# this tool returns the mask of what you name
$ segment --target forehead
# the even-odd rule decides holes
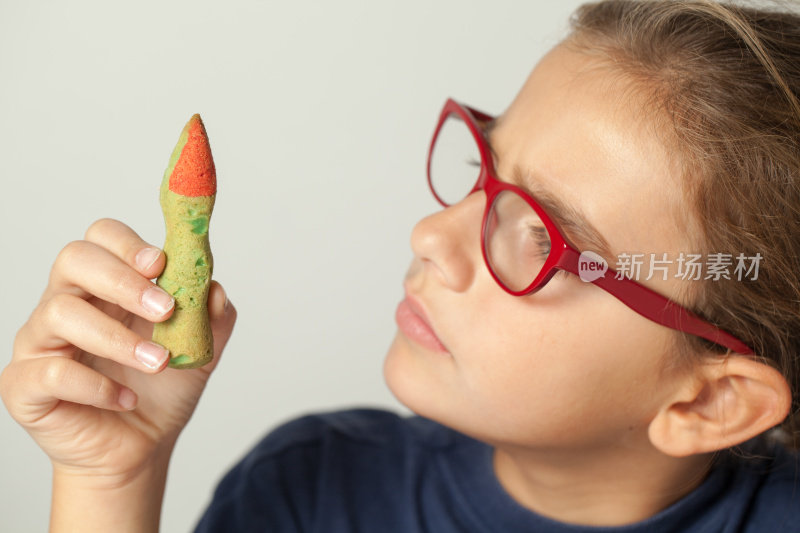
[[[632,90],[633,83],[605,63],[560,45],[547,54],[535,68],[518,94],[492,131],[492,144],[498,156],[498,175],[505,180],[515,165],[523,169],[527,178],[563,201],[578,208],[603,236],[613,252],[665,253],[691,252],[688,232],[692,224],[687,215],[678,162],[670,154],[652,110],[644,105],[644,97]]]

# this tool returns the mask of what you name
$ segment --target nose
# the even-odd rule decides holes
[[[422,219],[415,225],[411,235],[411,246],[415,256],[415,261],[421,262],[425,275],[431,275],[439,279],[442,284],[454,291],[462,292],[468,288],[474,280],[477,269],[482,265],[481,244],[481,222],[486,200],[485,191],[476,191],[461,201]]]

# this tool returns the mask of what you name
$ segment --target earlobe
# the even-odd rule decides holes
[[[734,355],[702,364],[691,377],[687,377],[685,386],[670,399],[651,421],[649,428],[649,437],[653,445],[667,455],[679,457],[716,451],[742,443],[782,422],[790,411],[791,393],[787,381],[777,370],[750,357]]]

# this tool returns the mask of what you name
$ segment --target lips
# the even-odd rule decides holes
[[[449,353],[447,349],[438,338],[430,324],[423,307],[411,296],[407,294],[405,299],[399,303],[395,316],[396,321],[401,332],[408,338],[421,346],[433,351],[441,353]]]

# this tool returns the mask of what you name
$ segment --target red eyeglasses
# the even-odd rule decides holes
[[[428,153],[427,172],[430,188],[439,203],[446,207],[458,202],[475,191],[485,190],[486,202],[482,223],[482,254],[488,270],[499,285],[510,294],[518,296],[529,294],[541,289],[559,269],[580,276],[579,265],[581,254],[566,238],[550,217],[533,197],[519,187],[499,180],[496,176],[491,151],[479,124],[495,120],[492,116],[448,99],[441,112]],[[631,279],[617,276],[615,271],[609,268],[604,275],[591,281],[641,315],[659,324],[700,337],[743,355],[753,354],[752,350],[739,339],[699,317],[687,309]]]

